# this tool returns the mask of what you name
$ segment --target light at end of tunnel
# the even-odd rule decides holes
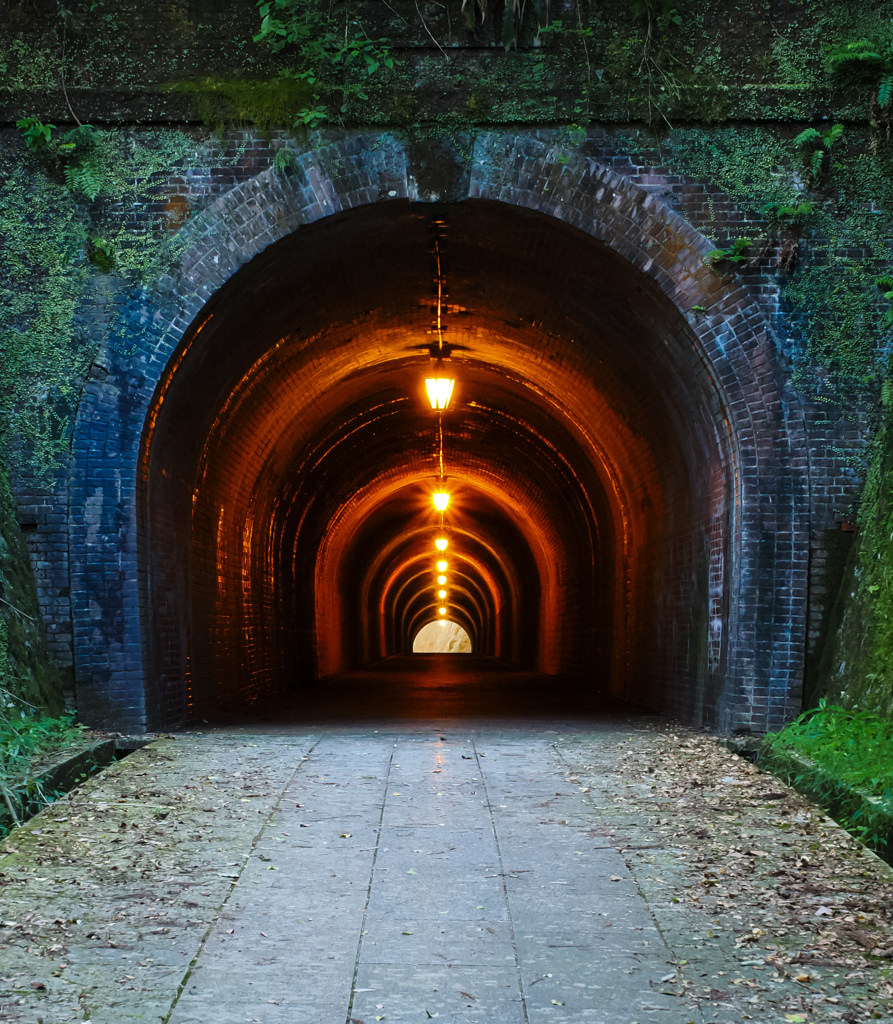
[[[447,579],[445,575],[441,575],[437,577],[437,580],[438,584],[443,585],[445,584]]]
[[[433,496],[433,501],[436,509],[441,512],[445,511],[449,502],[449,494],[445,492],[436,492]]]
[[[444,599],[447,595],[447,594],[446,590],[442,589],[438,591],[438,596],[440,599]]]
[[[441,607],[438,611],[441,616],[445,616],[447,612],[447,611],[445,607]]]
[[[425,382],[429,399],[432,409],[438,409],[443,410],[447,408],[454,388],[455,380],[447,378],[428,378]]]
[[[448,562],[444,561],[437,561],[437,570],[442,573],[446,571]]]
[[[442,537],[438,537],[435,541],[435,545],[438,551],[442,552],[447,549],[448,543],[447,538]]]

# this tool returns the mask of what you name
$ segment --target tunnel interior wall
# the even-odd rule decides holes
[[[546,137],[490,133],[478,137],[454,201],[481,200],[518,212],[529,208],[604,247],[665,305],[646,354],[628,334],[635,317],[592,324],[586,351],[611,354],[608,366],[572,353],[565,371],[598,383],[581,403],[551,417],[574,439],[574,471],[594,474],[582,489],[610,591],[610,612],[596,626],[611,632],[604,670],[615,690],[725,728],[759,728],[789,716],[799,697],[805,630],[808,448],[766,313],[737,279],[719,279],[702,262],[710,243],[650,193],[600,159],[600,150],[559,163]],[[296,325],[260,304],[267,338],[303,337],[301,344],[263,346],[248,360],[249,343],[213,344],[214,317],[241,265],[328,218],[333,228],[314,239],[322,254],[344,248],[338,213],[423,198],[407,149],[395,141],[349,136],[302,155],[292,176],[262,172],[223,192],[202,217],[183,229],[184,256],[179,271],[127,315],[127,339],[109,351],[81,403],[73,448],[69,542],[79,702],[94,720],[155,726],[176,723],[232,643],[260,687],[295,672],[285,633],[309,649],[284,601],[271,599],[273,580],[288,567],[284,538],[297,520],[266,504],[287,500],[275,479],[302,445],[331,431],[312,382],[290,406],[271,393],[266,410],[250,387],[252,365],[293,356],[324,363],[345,381],[361,378],[349,321],[317,306]],[[561,378],[548,375],[575,347],[574,309],[598,306],[598,295],[564,281],[553,311],[515,319],[495,314],[477,330],[497,341],[500,371],[506,378],[544,377],[538,412],[564,405]],[[418,297],[418,267],[394,270],[414,299],[400,314],[401,331],[429,328],[430,298]],[[363,341],[370,373],[382,368],[397,339],[375,322]],[[233,334],[251,339],[259,319],[244,296],[225,317]],[[557,602],[536,639],[537,650],[572,650],[561,638]],[[542,348],[537,376],[516,361],[520,336]],[[540,613],[561,567],[540,559]],[[260,475],[256,443],[242,451],[247,423],[271,444]],[[220,513],[202,480],[233,488]],[[252,401],[240,410],[236,384],[247,375]],[[418,450],[417,479],[430,475],[430,452]],[[562,351],[549,332],[566,309]],[[600,417],[598,393],[615,396],[612,414]],[[449,300],[475,310],[481,297],[463,283],[468,301]],[[196,564],[193,523],[203,539],[201,564]],[[581,642],[570,661],[583,668],[586,646]],[[249,275],[241,280],[260,297],[263,284]],[[342,579],[354,573],[349,558],[336,567]],[[529,536],[546,536],[551,525],[544,520]],[[367,302],[354,328],[370,324]],[[632,353],[633,373],[623,369],[623,353]],[[253,553],[245,564],[237,553],[248,544]],[[222,647],[209,641],[219,628]]]
[[[176,713],[197,713],[287,692],[312,681],[409,648],[413,631],[429,612],[417,587],[405,609],[389,597],[384,578],[418,565],[417,535],[431,537],[424,487],[434,472],[433,418],[419,415],[412,397],[421,361],[404,353],[426,335],[425,288],[416,272],[431,212],[394,204],[321,223],[272,247],[241,271],[200,313],[158,391],[145,446],[148,643],[162,700]],[[722,636],[709,636],[723,615],[734,490],[725,468],[732,458],[729,438],[716,434],[723,406],[692,346],[689,326],[651,284],[603,245],[539,216],[471,202],[435,212],[450,219],[452,336],[466,353],[454,361],[465,397],[444,427],[444,449],[460,488],[452,495],[456,532],[470,550],[482,539],[457,611],[482,651],[526,667],[574,677],[583,685],[648,706],[715,707],[721,683]],[[562,307],[545,332],[542,303]],[[532,408],[523,389],[539,391]]]

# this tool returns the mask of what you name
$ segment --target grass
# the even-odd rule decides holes
[[[872,796],[888,799],[893,798],[893,722],[869,711],[852,711],[836,705],[829,705],[823,699],[818,707],[806,712],[780,732],[769,737],[768,741],[774,746],[789,749],[813,761],[837,779]]]
[[[85,728],[75,723],[73,712],[57,717],[48,717],[30,710],[23,710],[19,704],[0,690],[0,700],[3,706],[0,712],[0,794],[12,820],[18,822],[20,801],[13,791],[25,789],[29,797],[45,804],[52,802],[53,794],[44,794],[35,776],[40,767],[52,754],[81,741]]]
[[[890,839],[893,820],[893,721],[868,710],[852,710],[828,703],[823,699],[817,708],[804,712],[799,718],[779,732],[766,737],[765,746],[770,767],[772,752],[797,754],[816,766],[789,780],[797,789],[804,785],[809,796],[826,806],[841,825],[887,859],[892,854]]]

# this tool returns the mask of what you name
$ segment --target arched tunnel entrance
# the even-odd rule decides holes
[[[443,313],[457,390],[443,421],[443,458],[451,498],[447,515],[450,615],[470,636],[473,651],[651,707],[685,705],[690,717],[713,718],[723,677],[736,531],[736,445],[724,402],[688,320],[653,280],[604,243],[543,214],[481,199],[436,207],[397,200],[321,219],[266,248],[222,286],[187,332],[156,392],[144,434],[139,504],[145,589],[144,644],[158,703],[194,714],[278,694],[412,648],[413,637],[437,609],[433,539],[442,522],[430,502],[440,472],[437,421],[422,393],[435,299],[431,220],[445,220]]]

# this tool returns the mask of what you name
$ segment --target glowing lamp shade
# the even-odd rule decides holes
[[[428,396],[432,409],[438,409],[443,410],[447,408],[454,388],[455,380],[447,378],[428,378],[425,382]]]
[[[442,607],[438,609],[439,613],[441,616],[445,616],[447,612],[446,607]]]
[[[435,545],[437,550],[441,552],[445,551],[448,545],[448,541],[447,538],[440,537],[435,540]]]
[[[441,588],[438,592],[438,596],[441,600],[445,598],[447,595],[447,591]]]
[[[437,580],[438,584],[442,585],[446,584],[447,579],[445,575],[441,575],[437,577]]]
[[[447,567],[447,561],[437,561],[437,570],[442,573],[446,571]]]
[[[446,509],[449,502],[449,494],[445,492],[438,492],[433,495],[433,501],[436,509],[442,512]]]

